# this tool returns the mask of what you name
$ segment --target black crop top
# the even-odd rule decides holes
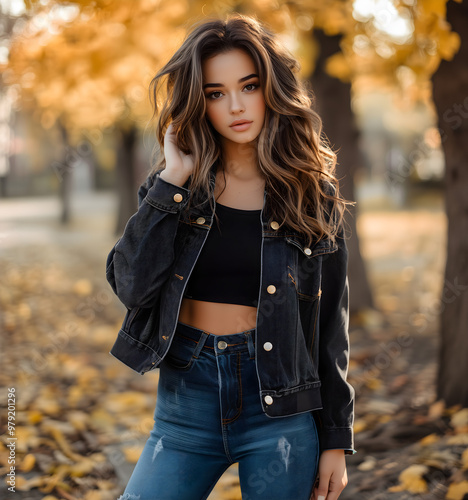
[[[243,210],[229,207],[216,203],[216,213],[219,219],[219,225],[214,218],[213,224],[187,284],[184,297],[204,301],[257,306],[260,285],[261,255],[262,227],[260,217],[261,210]]]

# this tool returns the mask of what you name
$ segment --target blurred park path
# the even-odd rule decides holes
[[[14,198],[0,199],[0,249],[2,253],[7,249],[17,248],[19,251],[23,245],[45,245],[52,244],[52,248],[56,246],[78,243],[92,242],[96,245],[107,245],[113,241],[110,229],[113,225],[117,206],[114,193],[104,192],[88,192],[74,195],[71,200],[72,222],[68,225],[62,225],[59,220],[60,206],[60,200],[54,196]],[[91,248],[90,256],[97,255],[96,248]],[[108,247],[100,247],[101,251]]]
[[[151,428],[158,378],[158,370],[141,377],[108,354],[126,311],[115,296],[105,278],[105,262],[108,253],[118,238],[112,234],[116,205],[112,193],[76,195],[72,202],[72,222],[64,228],[58,221],[59,202],[52,198],[13,199],[0,202],[0,263],[3,273],[0,289],[0,305],[3,312],[0,386],[17,388],[17,431],[18,442],[17,498],[83,498],[87,500],[113,500],[120,494]],[[446,221],[440,197],[418,207],[402,211],[381,210],[364,211],[357,220],[365,257],[380,312],[370,311],[351,319],[351,358],[349,379],[356,389],[356,455],[347,457],[349,484],[340,498],[358,498],[392,500],[410,498],[442,498],[463,450],[448,441],[451,434],[466,440],[462,414],[434,405],[434,379],[437,366],[438,316],[443,275]],[[241,499],[235,465],[221,479],[209,500]],[[411,475],[417,484],[426,484],[427,490],[404,490],[400,473],[416,464],[420,466]],[[0,458],[8,452],[2,444]]]

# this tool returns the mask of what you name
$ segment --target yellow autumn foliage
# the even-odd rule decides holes
[[[468,470],[468,447],[462,454],[461,460],[462,462],[462,467],[464,470]]]
[[[468,431],[468,408],[464,408],[454,413],[451,417],[451,426],[455,429],[457,433],[464,433]]]
[[[463,500],[466,494],[468,494],[468,481],[465,480],[458,483],[454,483],[450,484],[446,496],[446,500]]]
[[[277,32],[301,63],[301,77],[306,78],[312,73],[320,49],[314,41],[314,31],[319,29],[329,36],[341,36],[341,52],[332,55],[326,63],[326,71],[334,77],[357,84],[362,76],[372,77],[376,85],[383,81],[394,82],[396,66],[410,67],[421,81],[428,80],[437,68],[441,58],[450,60],[459,49],[460,38],[445,20],[447,0],[429,0],[399,7],[402,16],[414,20],[414,33],[402,42],[375,28],[372,16],[368,21],[355,20],[352,1],[330,0],[324,1],[249,0],[216,2],[173,0],[135,0],[129,4],[122,2],[91,3],[73,2],[79,9],[68,22],[53,15],[53,7],[63,2],[29,2],[44,21],[39,27],[34,18],[26,22],[23,31],[11,41],[9,62],[4,69],[4,82],[16,86],[24,106],[28,101],[41,109],[43,125],[50,128],[59,117],[70,132],[70,143],[79,138],[78,131],[85,129],[97,133],[117,122],[131,121],[143,126],[151,116],[147,91],[152,78],[184,39],[187,25],[205,16],[223,17],[235,8],[246,14],[256,16]],[[89,283],[76,283],[78,294],[89,295]],[[425,87],[415,81],[414,92],[417,99]],[[367,40],[367,49],[355,42]],[[382,57],[382,47],[386,47],[387,56]]]
[[[28,472],[32,470],[36,463],[36,460],[34,455],[29,453],[25,455],[21,462],[19,467],[22,472]]]
[[[399,476],[400,484],[389,488],[388,491],[395,492],[407,491],[415,494],[424,493],[428,491],[427,483],[422,476],[430,470],[426,465],[414,464],[402,471]]]

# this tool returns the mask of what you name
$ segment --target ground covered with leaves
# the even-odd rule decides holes
[[[105,280],[105,259],[116,238],[111,233],[113,218],[110,203],[90,216],[89,211],[77,217],[66,230],[48,214],[31,216],[27,210],[17,209],[15,218],[2,217],[3,237],[0,241],[2,278],[0,282],[1,340],[0,407],[1,429],[0,448],[1,498],[113,500],[119,497],[152,427],[158,376],[157,370],[140,377],[109,355],[125,311]],[[432,499],[462,500],[468,496],[468,409],[446,407],[435,399],[438,343],[438,316],[444,304],[440,301],[443,277],[446,220],[439,203],[435,209],[420,208],[401,212],[386,211],[362,213],[357,221],[377,307],[352,318],[349,380],[357,390],[355,431],[357,455],[347,456],[349,483],[340,498],[377,500]],[[235,465],[221,479],[209,500],[241,500]],[[13,477],[16,493],[7,491]],[[15,475],[8,474],[13,460]]]

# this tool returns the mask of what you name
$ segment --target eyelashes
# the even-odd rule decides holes
[[[215,94],[222,94],[222,92],[220,91],[214,91],[204,96],[208,99],[211,100],[217,100],[221,97],[214,97]],[[247,87],[253,87],[252,89],[248,91],[249,93],[253,92],[259,88],[261,86],[258,84],[250,83],[245,86],[244,89],[247,89]]]

